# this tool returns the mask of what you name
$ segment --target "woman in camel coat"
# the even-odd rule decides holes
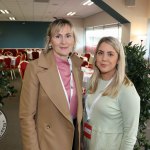
[[[41,52],[39,59],[30,62],[26,70],[23,82],[20,99],[20,110],[19,115],[22,135],[23,145],[24,150],[80,150],[80,141],[82,113],[82,74],[80,70],[81,62],[80,58],[74,54],[69,55],[73,50],[75,42],[75,38],[71,23],[65,19],[58,19],[53,22],[50,26],[48,30],[48,42],[49,48],[46,48],[46,52]],[[66,83],[68,76],[71,76],[69,81],[73,82]],[[69,74],[64,74],[69,71]],[[69,91],[72,90],[73,94]],[[69,60],[72,63],[68,63]],[[67,87],[71,87],[68,90]]]

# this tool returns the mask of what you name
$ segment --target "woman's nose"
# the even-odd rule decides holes
[[[107,55],[105,54],[102,55],[102,60],[106,60],[107,59]]]
[[[61,38],[61,43],[66,43],[66,38],[67,37],[63,36]]]

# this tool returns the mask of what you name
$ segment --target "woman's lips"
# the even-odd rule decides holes
[[[60,47],[61,50],[66,50],[68,48],[66,47]]]
[[[106,67],[108,65],[104,64],[99,65],[102,67]]]

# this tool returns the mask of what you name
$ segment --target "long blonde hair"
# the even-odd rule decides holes
[[[49,45],[53,35],[59,32],[63,26],[64,27],[66,25],[70,26],[71,29],[73,33],[74,41],[75,41],[74,43],[74,47],[76,43],[76,38],[74,29],[73,24],[68,20],[63,18],[61,19],[56,19],[55,21],[51,22],[47,30],[47,32],[45,42],[45,46],[44,53],[46,53],[50,50],[52,50],[52,47]]]
[[[106,89],[103,94],[103,96],[109,95],[107,96],[115,97],[118,93],[118,91],[122,84],[129,85],[131,82],[128,78],[125,73],[125,58],[124,49],[121,43],[115,38],[110,36],[108,37],[104,37],[101,39],[100,40],[97,45],[96,50],[94,57],[93,65],[94,67],[94,72],[90,80],[89,87],[89,91],[90,93],[94,93],[96,90],[98,85],[98,81],[101,77],[101,75],[100,71],[96,65],[96,57],[99,46],[104,42],[110,45],[114,48],[118,55],[118,63],[116,67],[116,71],[112,81],[108,87]]]

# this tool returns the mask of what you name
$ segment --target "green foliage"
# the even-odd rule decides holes
[[[1,108],[4,104],[3,100],[8,97],[10,96],[14,96],[12,95],[17,92],[15,88],[10,84],[11,80],[10,78],[10,74],[9,74],[10,72],[6,70],[3,70],[3,65],[4,64],[0,63],[0,106]]]
[[[150,150],[150,140],[149,142],[146,138],[145,130],[147,127],[147,122],[150,118],[150,67],[147,60],[144,59],[144,56],[146,52],[145,47],[141,45],[136,44],[134,45],[133,46],[131,41],[128,45],[124,46],[126,55],[127,67],[127,74],[134,84],[141,99],[141,108],[139,126],[139,130],[137,138],[137,142],[135,146],[134,150],[139,150],[143,149],[146,150]]]

